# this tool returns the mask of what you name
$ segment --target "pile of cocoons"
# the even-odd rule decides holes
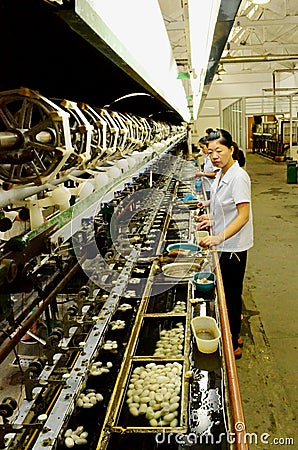
[[[178,426],[178,413],[180,398],[181,382],[182,364],[176,362],[163,364],[149,363],[144,366],[135,367],[131,377],[126,401],[131,415],[135,416],[144,415],[149,422],[151,427],[157,427],[162,426],[174,428]]]
[[[172,311],[172,312],[179,313],[184,313],[186,310],[186,303],[183,301],[177,301]]]
[[[163,329],[160,333],[160,340],[157,341],[155,351],[153,356],[170,357],[181,358],[183,355],[184,328],[183,323],[179,322],[176,326],[169,330]]]
[[[133,308],[132,307],[131,305],[127,303],[125,303],[121,304],[118,308],[118,311],[120,311],[124,312]]]
[[[211,280],[206,279],[208,278],[197,278],[196,281],[196,283],[201,284],[209,284],[214,282]]]
[[[117,321],[112,321],[110,322],[111,330],[116,331],[114,330],[124,329],[125,327],[125,321],[121,320],[115,320]]]
[[[112,352],[116,352],[118,347],[117,341],[109,340],[108,340],[103,344],[102,348],[105,350],[111,351]]]
[[[110,368],[113,366],[112,362],[107,362],[105,366],[103,364],[101,361],[97,361],[99,362],[92,363],[89,370],[90,370],[90,374],[93,376],[99,376],[103,374],[104,373],[108,373],[110,372]]]
[[[84,445],[88,443],[87,439],[88,435],[88,432],[84,431],[84,430],[83,426],[78,426],[76,430],[68,429],[66,431],[64,435],[64,442],[66,447],[68,448],[72,448],[76,445]]]
[[[97,391],[92,390],[91,392],[86,393],[82,393],[80,394],[76,404],[77,404],[78,407],[86,409],[90,409],[91,408],[99,402],[100,402],[104,399],[103,398],[102,394],[95,392]]]

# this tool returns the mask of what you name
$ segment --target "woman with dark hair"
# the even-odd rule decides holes
[[[213,130],[213,128],[208,128],[205,130],[206,136],[207,138],[209,135]]]
[[[198,171],[195,176],[197,178],[202,178],[203,184],[207,199],[209,200],[210,198],[210,190],[211,192],[213,182],[215,178],[216,174],[219,170],[218,168],[214,167],[208,154],[208,140],[206,136],[204,136],[199,139],[198,143],[200,147],[205,155],[203,164],[202,169],[202,171]]]
[[[214,166],[222,170],[216,176],[211,194],[210,205],[210,210],[212,218],[213,234],[205,237],[198,244],[203,247],[215,246],[221,251],[219,260],[225,293],[235,358],[240,358],[242,342],[240,335],[242,304],[242,292],[247,256],[247,250],[253,246],[253,232],[251,202],[251,186],[250,179],[246,171],[239,166],[238,162],[233,159],[233,141],[229,132],[222,129],[214,129],[208,137],[208,153]],[[199,229],[204,228],[211,225],[210,216],[203,215],[199,217]]]

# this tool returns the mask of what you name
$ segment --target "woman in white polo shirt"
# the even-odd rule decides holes
[[[251,201],[251,186],[250,179],[246,171],[239,166],[238,162],[233,159],[232,137],[228,131],[220,129],[215,129],[208,136],[208,153],[214,166],[221,169],[214,180],[210,203],[210,209],[212,220],[213,234],[202,239],[199,244],[203,247],[215,246],[221,251],[219,260],[224,287],[235,357],[240,359],[242,342],[240,335],[242,304],[242,292],[247,256],[247,250],[253,246],[253,231]],[[211,225],[209,217],[200,216],[199,230]]]
[[[208,141],[206,136],[202,136],[199,141],[198,144],[202,150],[205,155],[203,163],[203,171],[198,171],[195,175],[196,178],[200,177],[202,180],[207,199],[210,200],[210,191],[211,193],[213,183],[215,179],[216,173],[220,170],[213,165],[211,160],[208,154]]]

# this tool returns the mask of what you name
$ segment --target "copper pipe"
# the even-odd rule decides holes
[[[18,343],[21,339],[31,327],[34,323],[46,309],[56,295],[71,278],[75,273],[81,266],[81,264],[85,258],[83,258],[73,266],[67,274],[58,284],[54,289],[37,309],[28,317],[17,331],[11,338],[3,347],[0,351],[0,364],[1,364]]]
[[[215,269],[217,290],[219,310],[224,357],[226,363],[228,383],[233,420],[233,424],[234,428],[233,433],[235,433],[235,448],[238,450],[248,450],[248,446],[245,437],[245,420],[243,410],[239,384],[235,359],[230,330],[229,321],[226,303],[223,283],[220,270],[219,262],[217,254],[214,254]]]

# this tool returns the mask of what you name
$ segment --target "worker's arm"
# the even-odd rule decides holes
[[[201,177],[212,178],[212,179],[216,177],[216,175],[218,172],[219,171],[207,172],[199,171],[201,172],[197,172],[195,176],[196,178]]]
[[[198,244],[203,247],[207,247],[215,245],[218,245],[227,239],[233,236],[242,229],[244,225],[248,222],[249,218],[250,210],[250,203],[246,202],[244,203],[240,203],[236,205],[237,210],[238,214],[237,216],[222,232],[215,236],[207,236],[202,239]]]

